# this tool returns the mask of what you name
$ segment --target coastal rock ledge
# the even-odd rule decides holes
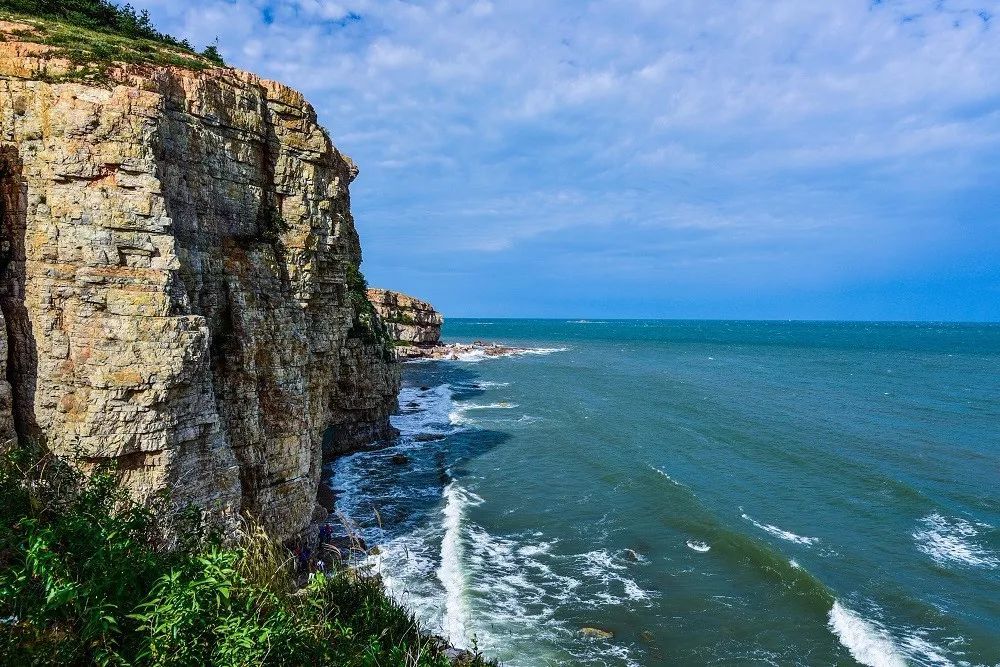
[[[466,360],[522,354],[524,349],[478,340],[471,343],[443,343],[440,339],[444,318],[431,304],[399,292],[380,288],[369,288],[367,292],[368,298],[386,327],[389,336],[393,342],[396,358],[403,361],[424,359],[441,360]]]
[[[418,347],[436,346],[440,342],[441,330],[444,321],[441,314],[429,303],[396,291],[378,288],[368,288],[367,293],[368,298],[385,324],[392,339],[401,347],[413,346]]]
[[[223,522],[249,512],[277,539],[292,537],[307,526],[316,511],[324,440],[339,445],[392,433],[387,418],[396,408],[400,372],[384,342],[355,310],[350,275],[361,263],[361,248],[351,212],[348,186],[358,173],[352,161],[336,149],[302,95],[280,84],[231,68],[190,69],[149,64],[112,66],[106,78],[93,83],[58,76],[69,64],[49,55],[46,45],[18,43],[18,33],[31,27],[5,22],[0,61],[0,249],[0,359],[7,371],[0,383],[0,447],[13,437],[37,442],[84,468],[106,461],[115,462],[126,487],[140,499],[167,489],[177,505],[195,504]]]

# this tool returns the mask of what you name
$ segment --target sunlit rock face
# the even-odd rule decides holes
[[[86,468],[108,459],[116,462],[129,489],[140,498],[166,489],[178,506],[193,502],[226,523],[242,512],[253,513],[279,539],[297,534],[315,513],[324,434],[346,444],[386,436],[399,385],[398,367],[360,328],[348,294],[347,271],[361,262],[361,251],[351,212],[348,186],[358,172],[317,123],[313,108],[295,90],[235,69],[187,70],[173,67],[121,66],[102,84],[54,83],[44,52],[9,41],[0,45],[0,297],[4,324],[0,358],[8,372],[0,384],[0,447],[12,434],[37,441]]]
[[[370,288],[367,296],[385,323],[392,338],[399,343],[418,345],[439,343],[443,318],[429,303],[395,291],[375,288]]]

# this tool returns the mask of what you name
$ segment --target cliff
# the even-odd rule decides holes
[[[385,323],[391,337],[397,344],[410,345],[436,345],[440,340],[443,317],[429,303],[395,291],[376,288],[367,289],[367,296]]]
[[[337,448],[388,435],[399,383],[398,369],[377,327],[361,315],[349,276],[361,262],[361,250],[350,208],[349,185],[358,173],[352,161],[334,147],[309,104],[295,90],[235,69],[139,63],[107,65],[95,82],[80,76],[81,67],[54,49],[31,40],[33,26],[0,21],[0,183],[0,308],[5,323],[0,349],[7,382],[0,381],[0,445],[16,426],[17,437],[34,440],[85,468],[104,461],[116,462],[126,488],[140,498],[168,489],[177,505],[193,503],[224,519],[245,511],[256,515],[274,537],[291,537],[308,524],[316,508],[323,444]]]

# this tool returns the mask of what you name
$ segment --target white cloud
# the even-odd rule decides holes
[[[379,256],[390,254],[393,240],[407,234],[428,248],[489,252],[540,252],[547,235],[570,229],[628,253],[660,245],[704,243],[702,255],[734,258],[767,255],[780,271],[784,244],[801,234],[815,234],[816,245],[795,244],[795,252],[833,271],[863,229],[894,240],[907,225],[937,226],[943,235],[963,223],[941,212],[960,192],[981,197],[984,174],[1000,170],[1000,0],[847,0],[832,2],[741,0],[622,0],[549,2],[428,0],[132,0],[136,6],[150,8],[159,25],[203,45],[219,35],[223,53],[234,63],[299,87],[312,100],[334,139],[362,167],[354,200],[363,235]],[[681,239],[694,220],[731,229],[754,228],[752,249],[744,237]],[[924,250],[912,244],[888,260],[904,264]]]

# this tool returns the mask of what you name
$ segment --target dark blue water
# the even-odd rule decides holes
[[[372,558],[396,596],[408,603],[428,625],[464,646],[476,645],[511,665],[744,664],[993,665],[1000,659],[1000,325],[943,324],[632,321],[449,320],[444,331],[449,340],[487,339],[531,348],[533,353],[506,358],[408,364],[397,424],[404,434],[393,449],[344,458],[336,466],[337,506],[382,553]],[[579,632],[585,626],[611,631],[613,638],[593,638]]]

